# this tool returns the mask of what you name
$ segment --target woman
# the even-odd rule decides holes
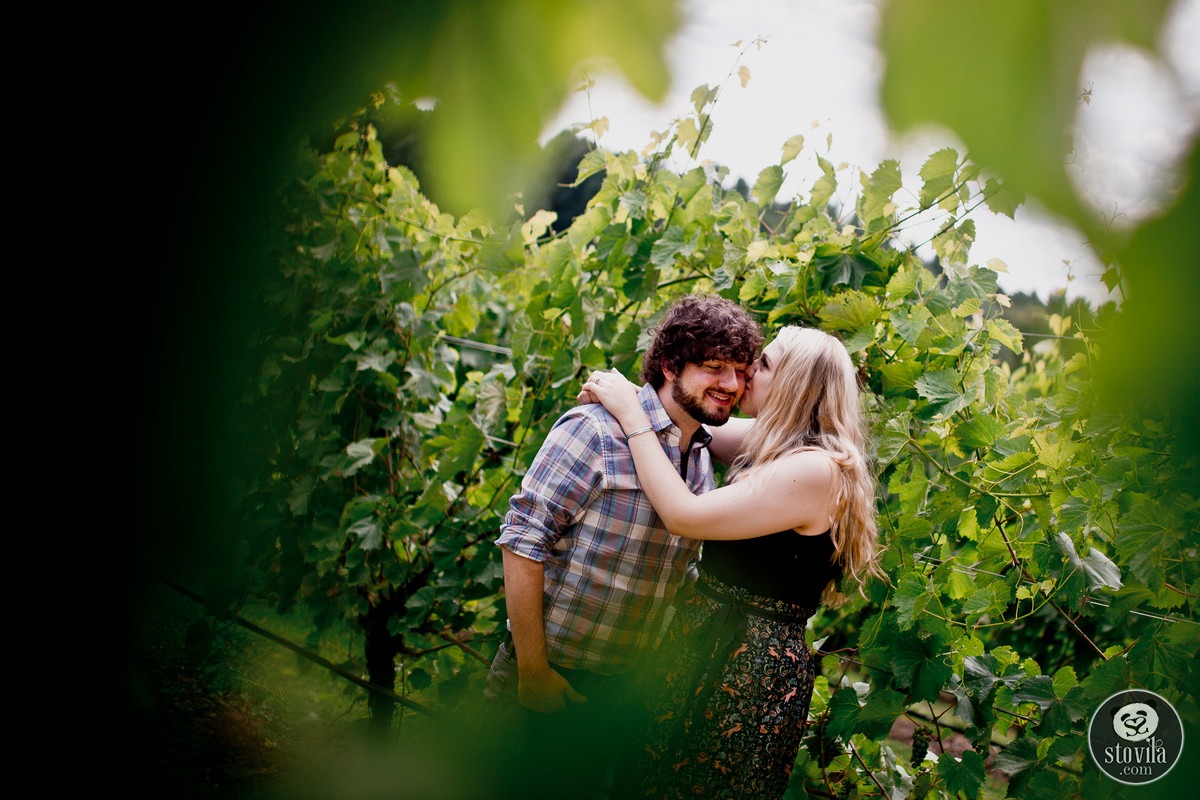
[[[660,652],[666,661],[664,672],[655,676],[652,722],[643,761],[628,775],[618,777],[621,797],[779,797],[785,792],[806,718],[818,663],[805,642],[805,624],[820,602],[841,600],[835,584],[844,576],[860,585],[868,573],[877,573],[873,478],[866,461],[864,428],[854,368],[844,345],[820,330],[786,326],[749,367],[740,409],[756,421],[734,420],[713,430],[712,455],[731,464],[728,484],[704,495],[691,495],[653,436],[643,436],[650,423],[636,398],[636,387],[616,372],[593,372],[579,398],[602,402],[624,429],[643,488],[666,526],[675,535],[705,540],[698,582],[678,608]]]

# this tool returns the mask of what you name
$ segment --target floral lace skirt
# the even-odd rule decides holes
[[[752,594],[702,574],[698,583],[681,600],[660,648],[656,668],[647,675],[651,710],[643,750],[630,769],[617,775],[616,798],[776,798],[785,792],[808,713],[818,663],[806,644],[805,625],[814,610]]]

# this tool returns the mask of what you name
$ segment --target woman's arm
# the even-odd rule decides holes
[[[806,451],[783,458],[765,467],[749,471],[735,483],[701,495],[691,493],[654,436],[636,433],[628,442],[641,485],[668,530],[674,534],[692,539],[742,539],[766,535],[787,529],[816,534],[827,529],[830,523],[836,466],[824,451]],[[616,417],[626,432],[636,432],[651,425],[637,398],[636,388],[621,376],[610,373],[594,373],[584,387]]]
[[[740,452],[743,441],[754,423],[754,419],[730,417],[722,426],[705,426],[712,438],[708,448],[713,458],[721,464],[730,465]],[[588,388],[591,383],[590,378],[577,395],[577,402],[583,404],[600,402],[599,398]],[[610,374],[621,376],[613,369]],[[593,373],[593,377],[597,374],[603,375],[607,373]],[[637,428],[628,428],[629,431]]]

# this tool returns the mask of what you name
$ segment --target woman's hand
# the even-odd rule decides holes
[[[619,421],[626,432],[646,425],[648,421],[638,397],[639,387],[626,379],[621,373],[614,369],[609,371],[594,371],[584,384],[577,398],[580,403],[599,402]]]

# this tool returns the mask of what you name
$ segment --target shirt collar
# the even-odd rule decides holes
[[[649,384],[645,384],[639,392],[639,399],[656,433],[660,433],[665,430],[670,430],[671,437],[676,446],[682,446],[679,441],[681,432],[663,406],[656,390]],[[708,446],[712,439],[711,435],[704,425],[701,425],[694,434],[691,445],[694,448]]]

